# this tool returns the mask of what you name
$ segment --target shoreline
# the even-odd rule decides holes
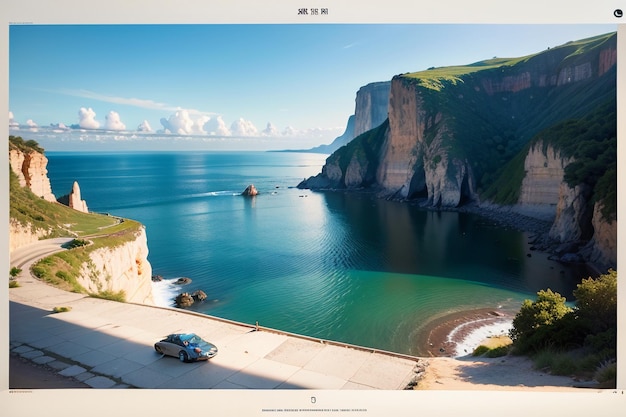
[[[469,355],[484,340],[491,336],[497,336],[509,332],[514,315],[496,308],[480,308],[478,309],[457,311],[442,316],[434,320],[418,333],[418,356],[429,357],[447,357],[456,358]]]

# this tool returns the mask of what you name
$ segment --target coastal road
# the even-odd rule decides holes
[[[10,253],[10,267],[18,267],[22,269],[24,275],[29,275],[28,268],[36,261],[44,257],[64,250],[62,246],[63,245],[73,240],[73,238],[55,238],[51,239],[41,240],[26,246],[17,249]]]
[[[308,338],[206,316],[178,309],[109,301],[60,290],[44,283],[30,275],[27,268],[40,257],[61,250],[63,240],[53,239],[14,251],[11,257],[11,265],[24,269],[17,279],[20,286],[9,290],[10,310],[10,344],[12,353],[56,369],[62,376],[71,376],[94,388],[149,388],[278,389],[363,389],[402,390],[414,380],[419,369],[417,358]],[[193,331],[218,346],[219,354],[208,362],[182,364],[177,358],[165,357],[155,352],[153,345],[168,333]],[[68,307],[69,312],[53,313],[54,307]]]

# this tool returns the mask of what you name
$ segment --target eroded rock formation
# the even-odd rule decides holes
[[[72,190],[69,196],[69,207],[82,212],[88,213],[88,209],[87,204],[84,200],[81,199],[81,195],[80,188],[76,180],[73,184]]]
[[[243,196],[254,196],[258,195],[258,191],[254,185],[252,184],[246,187],[246,188],[242,193]]]
[[[55,197],[52,193],[50,182],[47,176],[47,167],[48,159],[41,153],[35,151],[25,152],[16,148],[9,149],[9,156],[10,166],[13,172],[17,175],[20,186],[29,188],[35,195],[49,201],[56,201]]]

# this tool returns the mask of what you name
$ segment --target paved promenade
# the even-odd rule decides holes
[[[53,250],[49,243],[38,243],[40,249],[29,247],[17,250],[11,256],[11,266],[18,265],[24,270],[18,278],[20,287],[9,289],[10,309],[10,334],[11,352],[58,370],[59,374],[73,377],[95,388],[135,388],[234,389],[365,389],[402,390],[416,378],[417,358],[413,358],[301,337],[204,316],[171,308],[163,308],[101,300],[57,289],[39,281],[28,273],[29,264],[42,252],[49,253]],[[163,356],[155,352],[153,344],[168,333],[192,331],[218,346],[219,354],[208,362],[182,363],[176,358]],[[53,307],[71,307],[71,312],[53,313]],[[52,244],[59,248],[60,241]]]

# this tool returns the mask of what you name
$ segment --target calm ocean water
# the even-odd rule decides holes
[[[171,280],[185,275],[194,281],[183,289],[190,291],[202,289],[209,298],[191,308],[198,312],[297,333],[416,355],[416,335],[431,320],[446,313],[471,308],[484,307],[515,311],[524,298],[532,298],[538,290],[549,287],[569,297],[581,273],[552,261],[535,252],[529,257],[528,237],[518,231],[504,230],[479,216],[462,213],[421,211],[407,204],[373,199],[363,194],[321,193],[293,188],[304,178],[319,173],[327,155],[314,154],[245,152],[115,153],[70,153],[48,152],[48,174],[56,197],[68,193],[76,179],[91,211],[105,212],[138,220],[146,226],[153,272]],[[161,303],[171,305],[175,288],[165,281],[156,286]],[[251,199],[239,195],[248,184],[254,184],[261,194]]]

